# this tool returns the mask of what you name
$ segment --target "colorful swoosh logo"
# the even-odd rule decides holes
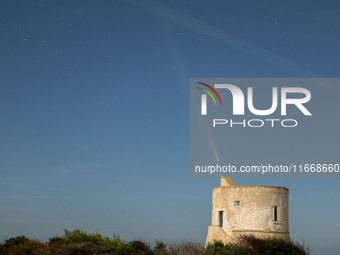
[[[196,82],[198,83],[205,86],[213,91],[216,96],[217,96],[220,102],[220,103],[222,107],[222,102],[219,95],[214,88],[207,84],[200,82]],[[217,105],[216,101],[214,97],[211,93],[211,92],[206,89],[198,87],[197,88],[202,90],[206,92],[213,100],[216,106],[217,106]]]

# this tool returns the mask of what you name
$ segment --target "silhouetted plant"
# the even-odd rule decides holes
[[[136,240],[128,243],[128,245],[131,249],[131,254],[140,254],[151,255],[153,254],[149,246],[149,245],[144,242]]]
[[[48,243],[49,245],[56,244],[65,244],[69,243],[68,241],[61,237],[51,237],[53,238],[49,238],[49,242]]]
[[[30,239],[26,238],[28,237],[22,236],[16,236],[18,237],[7,239],[9,240],[5,240],[5,244],[3,244],[7,247],[8,247],[20,244],[23,244]]]
[[[156,255],[164,255],[168,254],[167,249],[167,244],[162,241],[156,241],[156,244],[153,249],[153,253]]]

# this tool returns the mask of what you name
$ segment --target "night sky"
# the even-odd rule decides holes
[[[211,188],[219,186],[219,179],[190,179],[189,88],[191,78],[256,78],[339,77],[340,1],[275,1],[207,1],[124,0],[25,1],[21,0],[0,2],[0,236],[0,243],[11,237],[23,235],[47,242],[49,237],[63,235],[63,229],[77,229],[109,236],[115,233],[126,240],[144,238],[152,244],[157,240],[176,242],[183,240],[205,242],[208,227],[211,223]],[[290,189],[290,231],[292,239],[305,242],[313,254],[339,254],[340,179],[234,179],[235,184],[282,186]],[[332,155],[326,163],[339,163],[339,135],[334,131],[339,125],[338,115],[332,117],[333,122],[323,123],[319,132],[313,130],[306,139],[313,153],[326,154],[325,148],[331,143]],[[328,98],[318,102],[319,109],[339,105],[340,88],[334,87],[326,91]],[[319,143],[325,133],[329,134],[322,147]],[[313,148],[313,138],[318,141]]]

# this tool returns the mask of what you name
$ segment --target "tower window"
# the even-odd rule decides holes
[[[222,227],[223,227],[223,211],[219,211],[219,226]]]
[[[235,201],[234,203],[235,207],[239,207],[240,205],[240,201]]]
[[[275,221],[281,221],[280,208],[280,206],[272,206],[272,220]]]

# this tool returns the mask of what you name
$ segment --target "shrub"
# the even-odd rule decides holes
[[[90,243],[85,243],[79,244],[74,243],[72,244],[64,245],[64,246],[57,249],[55,254],[85,255],[101,254],[119,254],[116,249],[112,246],[108,245],[101,245]]]
[[[128,246],[131,250],[131,254],[140,254],[151,255],[153,254],[149,246],[149,245],[144,242],[136,240],[137,241],[130,241],[128,244]]]
[[[256,237],[253,235],[242,235],[238,237],[238,242],[235,244],[231,244],[229,243],[225,244],[221,241],[214,241],[214,243],[208,243],[207,249],[211,254],[216,255],[247,255],[245,254],[254,255],[259,255],[257,254],[266,255],[309,255],[309,249],[305,247],[297,242],[296,243],[282,239],[270,238],[266,238],[264,239]]]
[[[153,253],[156,255],[164,255],[168,254],[167,251],[166,246],[167,248],[167,244],[163,244],[165,243],[162,241],[156,241],[156,244],[153,249]]]
[[[216,239],[213,243],[209,243],[206,248],[209,253],[209,254],[216,255],[245,255],[252,254],[251,251],[251,250],[249,247],[242,244],[235,244],[227,243],[225,244],[221,241],[216,241]]]
[[[102,237],[99,233],[92,234],[88,234],[85,230],[85,232],[81,230],[75,229],[73,231],[69,231],[66,229],[64,229],[64,236],[62,237],[66,242],[73,243],[93,243],[104,242],[103,238]]]
[[[59,237],[51,237],[53,238],[49,238],[49,242],[48,243],[49,245],[58,244],[66,244],[68,243],[67,240],[63,239],[65,238]]]
[[[49,245],[55,254],[63,253],[64,254],[84,254],[84,250],[83,246],[75,245],[76,244],[94,244],[98,246],[95,250],[95,246],[91,246],[92,248],[88,245],[86,247],[94,252],[89,254],[100,254],[104,253],[111,252],[111,254],[127,254],[133,250],[125,243],[125,240],[120,238],[119,235],[113,234],[113,237],[111,239],[106,236],[102,236],[98,233],[94,234],[88,233],[85,231],[75,229],[72,231],[68,231],[67,229],[63,229],[65,234],[61,237],[53,237],[49,239]],[[61,251],[65,249],[69,251],[69,253]]]
[[[124,246],[126,246],[125,240],[120,238],[120,236],[115,234],[113,234],[113,238],[111,239],[107,237],[104,237],[104,242],[111,245],[115,246],[116,248]]]
[[[281,239],[269,238],[264,239],[258,238],[252,235],[243,235],[238,238],[238,242],[233,244],[229,243],[225,244],[221,241],[215,241],[207,245],[206,250],[200,243],[192,242],[184,242],[168,245],[161,241],[157,241],[152,251],[149,245],[145,242],[135,240],[127,243],[117,235],[113,234],[113,238],[103,237],[98,233],[94,234],[89,234],[81,230],[77,230],[69,231],[65,229],[65,234],[61,237],[54,237],[50,238],[48,243],[42,244],[38,241],[30,239],[24,236],[20,236],[6,240],[4,244],[0,244],[0,255],[55,255],[59,254],[68,255],[129,255],[135,255],[139,254],[146,255],[309,255],[309,248],[296,242],[289,241]]]
[[[248,254],[265,254],[267,239],[264,239],[256,237],[253,235],[240,235],[238,239],[238,244],[244,247],[247,247],[248,252],[251,252]]]
[[[265,254],[272,255],[270,254],[281,255],[289,254],[294,255],[309,255],[309,249],[304,247],[304,245],[302,245],[297,242],[288,241],[281,239],[266,239],[265,250]]]
[[[171,244],[168,246],[168,250],[169,250],[168,254],[173,255],[206,255],[210,254],[209,251],[204,248],[200,243],[194,242],[182,242],[178,244]]]
[[[30,239],[24,236],[20,236],[6,240],[4,244],[0,245],[0,254],[21,255],[31,255],[34,250],[42,246],[42,245],[39,241],[33,240]]]
[[[16,245],[23,244],[29,240],[27,237],[23,236],[16,236],[18,237],[7,239],[9,240],[5,240],[5,242],[4,246],[7,247],[13,246]]]

